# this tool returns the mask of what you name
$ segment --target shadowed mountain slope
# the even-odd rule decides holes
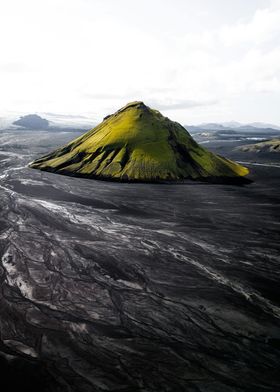
[[[131,102],[112,115],[105,117],[102,123],[65,146],[31,163],[32,168],[49,171],[62,174],[101,179],[128,181],[157,181],[189,179],[239,178],[248,174],[248,169],[234,162],[212,153],[197,144],[183,126],[168,119],[155,110],[148,107],[142,102]]]

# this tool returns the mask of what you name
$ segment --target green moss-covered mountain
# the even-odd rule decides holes
[[[33,162],[30,166],[37,169],[68,175],[102,179],[129,181],[151,181],[191,179],[238,178],[248,174],[248,169],[234,162],[212,153],[197,144],[183,126],[166,118],[157,111],[148,107],[142,102],[132,102],[113,114],[104,118],[103,122],[83,135],[68,144]]]

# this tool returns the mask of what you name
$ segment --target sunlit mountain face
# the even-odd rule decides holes
[[[101,124],[67,145],[34,162],[29,166],[39,169],[64,174],[94,178],[129,181],[148,181],[193,179],[240,178],[247,174],[249,170],[234,162],[213,154],[197,144],[184,127],[161,115],[158,111],[150,109],[142,102],[132,102],[112,115],[107,116]]]

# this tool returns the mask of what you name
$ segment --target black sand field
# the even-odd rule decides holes
[[[75,137],[75,133],[11,132],[0,132],[0,274],[1,278],[0,311],[0,365],[2,382],[10,382],[7,390],[90,392],[112,391],[207,392],[280,391],[280,255],[280,166],[250,164],[252,184],[241,186],[187,182],[183,184],[122,184],[66,177],[30,169],[27,163]],[[246,162],[246,155],[236,155],[227,143],[212,141],[207,147]]]

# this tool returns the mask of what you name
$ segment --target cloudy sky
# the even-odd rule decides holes
[[[280,0],[55,0],[0,0],[0,116],[15,113],[55,113],[74,116],[79,115],[98,120],[132,100],[140,100],[160,110],[172,119],[188,124],[194,124],[204,122],[237,120],[243,122],[263,121],[280,125]]]

